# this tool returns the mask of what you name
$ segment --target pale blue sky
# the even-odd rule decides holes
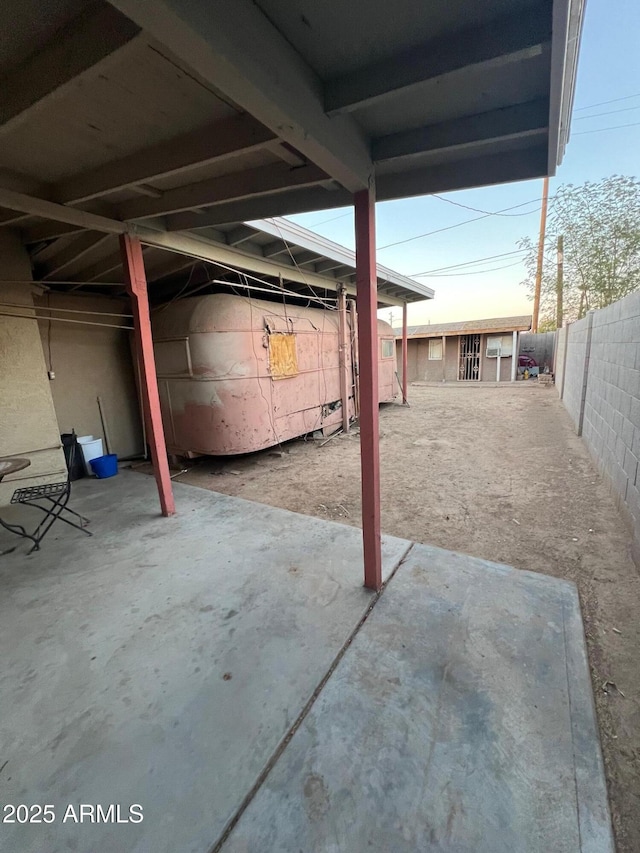
[[[550,197],[559,184],[595,181],[613,174],[636,175],[640,174],[640,0],[587,0],[571,135],[562,166],[550,183]],[[532,203],[509,212],[529,215],[505,217],[494,216],[384,250],[385,245],[480,216],[431,196],[377,204],[378,261],[409,275],[513,251],[519,238],[526,235],[537,238],[542,180],[538,180],[445,194],[447,199],[487,211],[497,211],[527,202]],[[525,270],[516,255],[456,271],[456,275],[420,277],[436,291],[436,298],[430,302],[409,306],[409,323],[441,322],[528,313],[532,306],[521,283]],[[335,241],[354,248],[352,211],[335,210],[290,217],[295,221]],[[490,273],[467,275],[458,274],[485,268]],[[600,102],[623,98],[627,99],[590,108]],[[619,125],[633,125],[595,132],[586,132]],[[396,308],[395,317],[398,323],[401,312]],[[388,320],[388,310],[379,315]]]

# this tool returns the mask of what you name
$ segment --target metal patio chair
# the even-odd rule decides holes
[[[21,535],[32,540],[34,544],[28,553],[41,549],[39,544],[55,522],[60,520],[89,536],[93,534],[84,527],[90,520],[82,516],[67,505],[71,495],[71,474],[78,445],[75,439],[71,444],[67,466],[67,481],[30,486],[16,490],[11,499],[10,504],[22,504],[35,507],[44,512],[45,517],[32,534],[27,533],[23,527],[15,525],[20,528]],[[79,524],[65,515],[72,515],[79,520]]]

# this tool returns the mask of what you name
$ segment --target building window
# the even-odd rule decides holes
[[[486,355],[488,358],[505,357],[512,357],[513,347],[512,334],[507,335],[489,336],[487,338],[487,344]]]
[[[429,345],[428,356],[429,360],[442,360],[443,356],[443,344],[442,339],[429,339]]]
[[[394,340],[390,339],[382,339],[382,358],[393,358],[395,351],[395,344]]]

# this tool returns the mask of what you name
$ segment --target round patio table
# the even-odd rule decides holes
[[[31,464],[30,459],[21,457],[0,457],[0,483],[5,476],[15,473],[26,468]],[[25,537],[25,529],[18,525],[12,525],[4,521],[0,517],[0,525],[11,532]],[[0,556],[11,552],[15,550],[15,546],[0,552]]]
[[[31,465],[30,460],[26,458],[14,457],[0,457],[0,483],[5,476],[15,473]]]

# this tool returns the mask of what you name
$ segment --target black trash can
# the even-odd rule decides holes
[[[86,476],[86,472],[83,457],[82,450],[77,441],[77,437],[75,433],[61,434],[61,439],[66,462],[67,469],[70,474],[70,480],[74,481]],[[74,462],[70,468],[72,458]]]

